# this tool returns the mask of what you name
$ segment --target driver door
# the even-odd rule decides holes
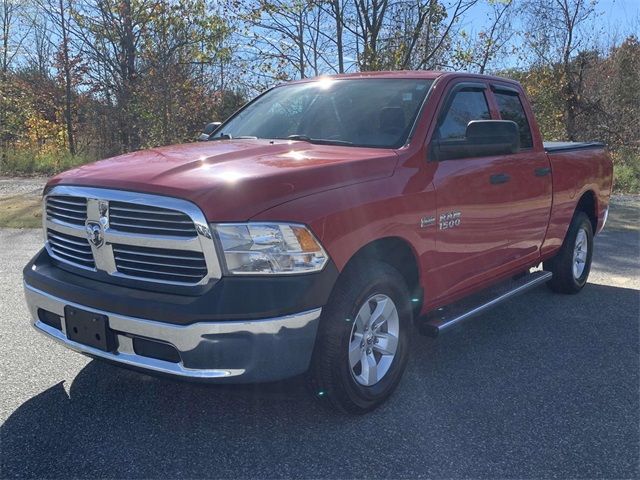
[[[432,263],[436,274],[432,276],[435,282],[434,289],[438,297],[448,297],[466,289],[481,281],[487,276],[510,261],[510,208],[520,195],[514,183],[509,182],[509,174],[514,165],[509,155],[490,156],[456,158],[438,161],[433,180],[436,193],[437,215],[436,255]],[[458,83],[452,87],[442,107],[434,137],[439,142],[464,140],[467,124],[473,120],[497,119],[490,106],[490,92],[486,83]]]

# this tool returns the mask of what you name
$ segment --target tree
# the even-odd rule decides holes
[[[23,44],[29,33],[28,27],[19,22],[19,17],[23,12],[24,6],[19,2],[12,0],[1,0],[0,5],[0,27],[2,32],[2,36],[0,58],[0,81],[5,79],[11,65],[16,57],[22,50]]]
[[[640,150],[640,42],[638,37],[631,35],[624,40],[620,46],[612,49],[609,59],[610,68],[607,72],[609,80],[606,89],[608,96],[605,101],[610,107],[615,123],[613,130],[619,135],[615,145],[620,147],[627,146]]]
[[[78,46],[89,60],[93,67],[88,73],[95,88],[101,91],[107,101],[114,104],[117,121],[117,128],[121,144],[125,151],[137,150],[140,146],[140,127],[134,103],[137,90],[138,72],[138,56],[143,34],[150,19],[154,3],[150,0],[100,0],[92,1],[86,0],[73,5],[73,14],[76,22],[70,29],[74,36]]]
[[[595,3],[591,0],[530,0],[527,9],[527,23],[532,26],[530,34],[527,39],[529,45],[537,57],[538,61],[550,66],[556,64],[561,65],[561,76],[564,110],[564,118],[566,126],[566,135],[569,140],[576,140],[578,131],[576,120],[584,106],[579,93],[582,87],[581,83],[584,77],[584,62],[574,62],[577,53],[585,47],[588,36],[582,29],[595,14]]]
[[[475,62],[478,73],[484,74],[490,61],[497,57],[515,33],[511,25],[511,14],[513,10],[513,0],[489,0],[491,11],[489,15],[489,24],[487,28],[479,33],[475,50]]]
[[[389,6],[389,0],[354,0],[356,8],[357,29],[352,32],[356,35],[357,43],[362,46],[362,51],[359,61],[359,66],[362,71],[382,69],[382,56],[379,50],[379,37],[385,23],[387,11]]]
[[[142,120],[140,127],[144,146],[166,144],[191,138],[200,129],[202,121],[222,102],[222,98],[211,94],[206,68],[214,68],[219,61],[224,62],[228,52],[222,45],[228,33],[226,26],[219,16],[210,12],[205,2],[198,0],[184,0],[179,4],[162,3],[155,6],[146,26],[139,50],[138,66],[139,76],[136,103],[137,112]]]
[[[52,15],[56,15],[56,9],[44,10],[41,3],[34,3],[35,8],[29,9],[26,16],[27,21],[30,25],[31,34],[29,40],[30,44],[30,48],[25,51],[25,66],[30,69],[37,70],[43,77],[49,74],[54,60],[54,56],[53,52],[55,49],[54,41],[57,37],[55,30],[52,26],[49,13]],[[48,14],[42,15],[43,10]]]
[[[311,75],[317,75],[329,69],[326,52],[330,37],[326,32],[327,10],[314,0],[260,0],[256,4],[250,3],[249,7],[241,5],[238,14],[247,25],[246,37],[249,44],[251,61],[260,67],[260,73],[270,80],[283,80],[295,78],[305,78]]]
[[[8,126],[9,122],[8,113],[12,108],[16,106],[16,99],[13,97],[12,86],[8,84],[8,75],[12,64],[19,52],[21,52],[23,43],[28,36],[29,30],[19,23],[19,17],[22,13],[22,5],[15,1],[9,0],[1,0],[0,7],[0,26],[2,34],[0,57],[0,166],[6,159],[6,154],[8,143],[12,134]]]
[[[348,28],[354,39],[358,56],[358,65],[361,70],[398,69],[417,69],[438,68],[445,65],[455,28],[461,17],[479,0],[455,0],[446,7],[440,0],[401,0],[394,2],[386,0],[355,0],[356,6],[354,28]]]
[[[64,115],[66,127],[68,146],[69,151],[72,155],[76,155],[76,149],[72,113],[72,86],[72,69],[69,51],[69,38],[67,13],[67,9],[63,0],[59,0],[58,5],[59,9],[57,13],[59,22],[61,37],[60,53],[62,70],[64,81]]]
[[[336,49],[338,64],[338,73],[345,73],[344,52],[344,35],[345,9],[345,0],[329,0],[330,9],[335,25],[335,33]]]

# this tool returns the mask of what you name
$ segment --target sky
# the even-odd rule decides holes
[[[602,20],[605,25],[614,28],[626,29],[628,31],[633,28],[637,29],[640,28],[640,0],[598,0],[596,10],[602,14]],[[472,23],[480,25],[482,21],[486,18],[486,14],[491,10],[486,1],[482,1],[474,8],[477,15],[474,16],[475,20],[472,19]],[[525,2],[528,0],[519,0]],[[635,33],[640,34],[640,32]]]
[[[617,25],[624,29],[640,28],[640,0],[599,0],[597,9],[603,12],[605,20],[613,26]],[[640,33],[636,31],[636,35]]]
[[[601,34],[595,37],[596,42],[600,42],[596,46],[604,49],[610,46],[611,38],[619,42],[629,35],[634,34],[640,37],[640,0],[596,0],[596,11],[598,15],[597,26]],[[469,32],[477,32],[482,30],[486,25],[491,9],[486,0],[481,0],[465,17],[463,28]],[[502,64],[495,66],[501,68],[518,67],[516,57],[508,55],[502,59]],[[516,30],[522,31],[524,27],[514,23]],[[515,0],[520,3],[525,3],[529,0]],[[519,40],[515,37],[516,45]]]

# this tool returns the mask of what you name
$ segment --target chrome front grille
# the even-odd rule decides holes
[[[195,283],[202,279],[207,273],[207,267],[203,254],[198,252],[142,247],[137,247],[129,245],[119,245],[115,244],[113,249],[117,271],[127,275],[149,278],[158,278],[170,281]]]
[[[120,202],[110,202],[109,207],[109,223],[111,228],[121,231],[126,232],[145,234],[165,235],[187,237],[193,237],[197,236],[193,221],[189,216],[182,212],[153,206],[142,205]]]
[[[206,219],[198,207],[188,201],[155,195],[88,187],[56,186],[45,196],[43,225],[46,233],[46,247],[50,256],[59,262],[117,278],[134,278],[142,281],[186,285],[197,285],[221,278],[221,271],[213,240]]]
[[[86,198],[70,196],[48,196],[46,203],[46,211],[47,215],[54,219],[60,220],[60,221],[84,227],[87,216],[87,202]]]
[[[91,247],[87,239],[62,233],[48,228],[47,233],[47,238],[50,250],[67,262],[79,266],[92,269],[96,268]]]

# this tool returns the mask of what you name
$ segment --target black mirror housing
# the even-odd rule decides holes
[[[518,126],[515,122],[506,120],[477,120],[468,123],[465,136],[469,144],[481,146],[486,145],[492,145],[498,151],[504,151],[505,154],[512,153],[516,153],[520,147],[519,131]]]
[[[460,140],[437,140],[433,142],[432,151],[435,160],[444,160],[488,156],[513,154],[518,152],[520,148],[519,130],[516,122],[504,120],[475,120],[468,123],[465,133],[465,138]]]
[[[222,122],[209,122],[204,128],[202,132],[198,137],[197,140],[200,141],[207,141],[212,133],[214,133],[222,124]]]

